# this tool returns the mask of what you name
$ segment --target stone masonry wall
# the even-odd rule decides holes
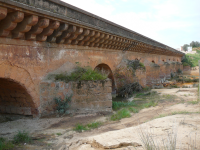
[[[41,83],[40,85],[40,89],[41,115],[44,116],[52,114],[54,114],[56,110],[56,106],[54,98],[57,97],[61,97],[61,99],[63,99],[67,96],[72,96],[71,107],[70,105],[69,112],[72,113],[82,113],[80,114],[86,113],[107,112],[111,112],[112,110],[112,94],[111,96],[112,89],[112,85],[111,81],[108,79],[104,81],[91,81],[71,82],[67,83],[63,82],[58,82],[46,81]]]

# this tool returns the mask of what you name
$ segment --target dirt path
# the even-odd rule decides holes
[[[135,149],[134,146],[137,146],[137,150],[141,149],[142,143],[138,135],[138,131],[142,125],[146,130],[154,130],[154,134],[159,140],[159,136],[166,137],[166,131],[170,131],[173,127],[178,126],[178,145],[179,149],[183,144],[183,148],[187,146],[188,141],[191,136],[194,137],[193,133],[198,135],[198,139],[200,139],[199,135],[200,121],[200,114],[192,113],[191,115],[189,112],[196,112],[200,112],[200,108],[199,104],[197,105],[188,104],[187,101],[192,101],[197,99],[197,88],[190,88],[188,89],[167,89],[163,90],[161,89],[155,90],[162,94],[169,94],[178,96],[172,101],[167,101],[161,102],[158,106],[145,109],[136,114],[132,114],[131,118],[126,118],[119,121],[108,121],[108,116],[100,114],[76,116],[72,117],[54,118],[45,118],[37,120],[25,119],[21,119],[16,121],[12,121],[0,124],[0,136],[8,137],[11,138],[18,130],[22,130],[29,131],[36,140],[34,140],[34,144],[25,146],[21,149],[49,149],[62,150],[66,149],[73,150],[83,150],[106,149],[110,148],[115,149]],[[86,124],[94,121],[99,121],[104,122],[104,125],[97,129],[80,133],[73,131],[72,128],[78,123]],[[177,115],[163,117],[164,116],[176,112],[188,112],[187,114],[177,114]],[[162,117],[164,118],[159,118],[155,119],[157,117]]]

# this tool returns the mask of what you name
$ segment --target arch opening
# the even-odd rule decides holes
[[[104,71],[108,73],[108,78],[111,79],[112,83],[112,92],[115,92],[116,88],[115,87],[114,76],[111,69],[110,68],[107,64],[100,64],[96,66],[95,69],[96,70]]]
[[[32,116],[32,109],[31,109],[34,105],[32,98],[28,92],[27,92],[26,88],[17,82],[14,81],[10,79],[0,78],[0,84],[1,82],[0,91],[0,114],[16,114],[21,115]]]

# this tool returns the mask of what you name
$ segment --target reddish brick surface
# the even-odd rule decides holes
[[[150,85],[161,81],[162,78],[169,77],[171,72],[175,72],[178,68],[182,68],[184,66],[175,64],[163,67],[163,60],[170,63],[172,60],[181,61],[181,57],[144,53],[140,53],[128,51],[124,52],[117,50],[110,50],[101,48],[94,48],[78,46],[53,44],[48,47],[43,42],[21,42],[19,43],[14,40],[10,39],[8,44],[0,44],[0,79],[10,80],[14,83],[4,89],[4,85],[0,90],[0,106],[10,106],[11,103],[15,107],[22,105],[24,107],[31,107],[34,111],[30,112],[43,113],[44,109],[52,110],[45,102],[51,103],[51,105],[55,107],[54,103],[49,101],[56,93],[54,89],[58,87],[56,83],[48,84],[49,92],[44,95],[42,95],[41,85],[45,78],[50,74],[63,66],[74,65],[78,62],[80,62],[81,66],[89,66],[93,69],[100,64],[106,64],[113,73],[121,62],[127,59],[131,60],[140,59],[142,63],[146,66],[146,71],[137,70],[136,73],[137,78],[133,80],[139,81],[141,85],[146,86],[147,82]],[[92,97],[86,96],[84,95],[91,94],[98,95],[98,94],[111,91],[111,88],[103,88],[101,83],[93,83],[91,82],[88,86],[84,85],[91,90],[86,91],[82,89],[74,89],[73,84],[69,84],[59,83],[59,87],[63,92],[62,96],[72,92],[77,93],[72,98],[77,98],[76,101],[83,101],[84,104],[92,100]],[[20,90],[21,100],[19,100],[20,96],[15,102],[10,95],[15,95],[14,89]],[[159,65],[160,69],[151,67],[151,62],[153,61]],[[102,95],[94,99],[102,100]],[[104,87],[111,86],[107,83],[104,83]],[[89,88],[95,87],[98,84],[98,88],[94,89]],[[26,93],[24,98],[21,92]],[[71,70],[63,70],[67,72]],[[16,88],[14,85],[16,83]]]

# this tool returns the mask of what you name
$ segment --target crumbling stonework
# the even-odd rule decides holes
[[[55,98],[59,97],[64,100],[67,95],[68,97],[72,95],[72,99],[69,110],[70,113],[79,113],[83,114],[86,113],[107,112],[111,112],[112,110],[112,94],[111,96],[112,88],[112,84],[111,82],[108,78],[107,80],[101,81],[91,81],[71,82],[67,83],[63,82],[42,82],[40,86],[40,90],[41,100],[40,98],[41,106],[41,115],[46,116],[44,115],[54,114],[56,111],[56,107]]]

